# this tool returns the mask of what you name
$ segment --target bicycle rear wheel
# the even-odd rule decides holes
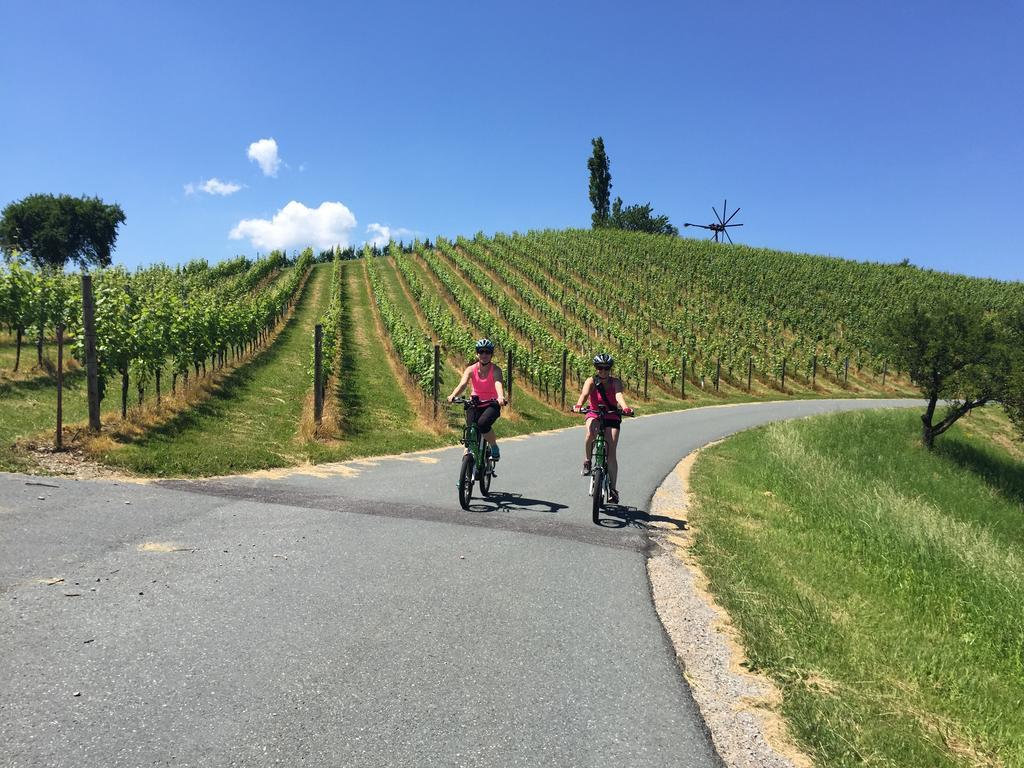
[[[592,486],[593,490],[592,497],[592,519],[595,524],[599,524],[600,512],[604,502],[605,482],[604,470],[600,467],[593,470]]]
[[[459,501],[462,508],[468,510],[472,496],[472,490],[474,482],[474,459],[471,454],[467,454],[463,458],[460,471],[458,488],[459,492]]]

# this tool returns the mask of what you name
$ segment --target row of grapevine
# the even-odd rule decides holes
[[[335,251],[332,264],[332,273],[330,285],[330,301],[327,308],[317,321],[323,328],[322,347],[322,386],[337,373],[337,367],[342,341],[342,261],[339,249]],[[308,372],[313,376],[314,360],[315,351],[311,348]]]
[[[679,367],[661,359],[647,341],[647,336],[637,339],[627,338],[627,332],[613,319],[599,315],[583,298],[580,287],[575,296],[562,287],[561,294],[564,302],[555,302],[543,296],[524,272],[517,253],[509,249],[504,250],[497,240],[487,243],[478,238],[471,241],[459,238],[458,245],[472,261],[484,265],[493,273],[559,337],[568,349],[579,351],[570,355],[569,370],[575,372],[578,379],[588,376],[591,369],[590,360],[596,352],[609,352],[616,356],[618,374],[625,380],[638,384],[643,378],[645,362],[650,362],[658,375],[663,370],[671,374]]]
[[[417,253],[423,262],[442,284],[449,295],[479,334],[491,338],[501,350],[513,352],[517,371],[521,371],[524,377],[540,388],[554,390],[560,383],[561,348],[556,356],[549,351],[527,346],[519,342],[511,328],[503,326],[488,309],[483,306],[469,288],[453,273],[441,251],[452,249],[451,243],[438,237],[437,250],[423,249]]]
[[[426,394],[432,393],[434,368],[433,363],[433,344],[418,327],[412,327],[406,322],[392,301],[384,283],[379,262],[373,255],[364,254],[374,300],[377,306],[379,314],[391,341],[392,347],[416,384]]]
[[[132,273],[120,268],[97,271],[93,276],[97,351],[101,390],[109,378],[120,374],[122,385],[122,414],[126,408],[129,377],[134,380],[140,394],[154,378],[159,392],[161,374],[169,367],[173,387],[178,377],[206,370],[206,362],[223,365],[228,353],[237,355],[263,341],[294,300],[312,262],[312,252],[307,250],[300,258],[292,271],[264,290],[254,290],[282,267],[282,254],[257,262],[241,273],[237,260],[235,266],[242,276],[208,287],[204,270],[158,266]],[[59,323],[66,328],[76,358],[84,359],[81,283],[77,275],[53,272],[34,272],[14,263],[0,273],[0,324],[20,332],[29,327],[36,329],[39,340]]]
[[[463,361],[471,357],[475,342],[475,338],[465,326],[460,322],[440,298],[423,283],[413,268],[412,257],[392,249],[394,262],[401,275],[439,342]]]

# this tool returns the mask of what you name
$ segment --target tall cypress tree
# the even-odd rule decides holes
[[[609,224],[611,177],[608,159],[606,155],[602,136],[592,139],[593,152],[592,156],[588,161],[588,167],[590,174],[589,196],[594,208],[592,216],[592,228],[600,228]]]

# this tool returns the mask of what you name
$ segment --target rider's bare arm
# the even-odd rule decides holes
[[[578,411],[583,405],[590,393],[593,386],[593,377],[588,377],[584,383],[581,393],[576,404],[573,409],[574,411]]]
[[[470,366],[465,369],[460,381],[456,387],[448,397],[447,399],[449,402],[462,393],[469,382],[473,366]]]
[[[615,381],[615,399],[619,408],[624,411],[631,411],[624,398],[623,391],[623,385],[621,380],[617,379]]]
[[[495,389],[498,396],[498,402],[504,405],[508,404],[504,389],[504,384],[503,375],[500,367],[494,364],[494,375]]]

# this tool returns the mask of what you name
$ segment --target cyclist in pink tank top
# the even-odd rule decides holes
[[[600,405],[608,408],[608,414],[605,418],[608,472],[610,491],[609,501],[616,504],[620,501],[616,487],[617,473],[617,461],[616,450],[621,424],[621,417],[617,411],[630,415],[634,412],[625,402],[621,380],[612,376],[611,371],[614,361],[611,355],[599,354],[593,358],[596,374],[585,381],[577,402],[572,409],[576,413],[582,409],[585,400],[589,400],[590,408],[596,410]],[[582,474],[590,475],[593,447],[599,423],[596,415],[588,412],[586,417],[587,427],[585,438],[585,457]]]
[[[500,453],[492,427],[500,414],[500,406],[509,403],[505,397],[502,370],[492,361],[495,345],[487,338],[478,340],[475,349],[479,360],[465,369],[459,383],[447,399],[448,403],[461,394],[467,385],[472,384],[473,400],[479,400],[479,407],[466,409],[467,422],[474,418],[480,433],[488,444],[493,460],[498,461]]]

